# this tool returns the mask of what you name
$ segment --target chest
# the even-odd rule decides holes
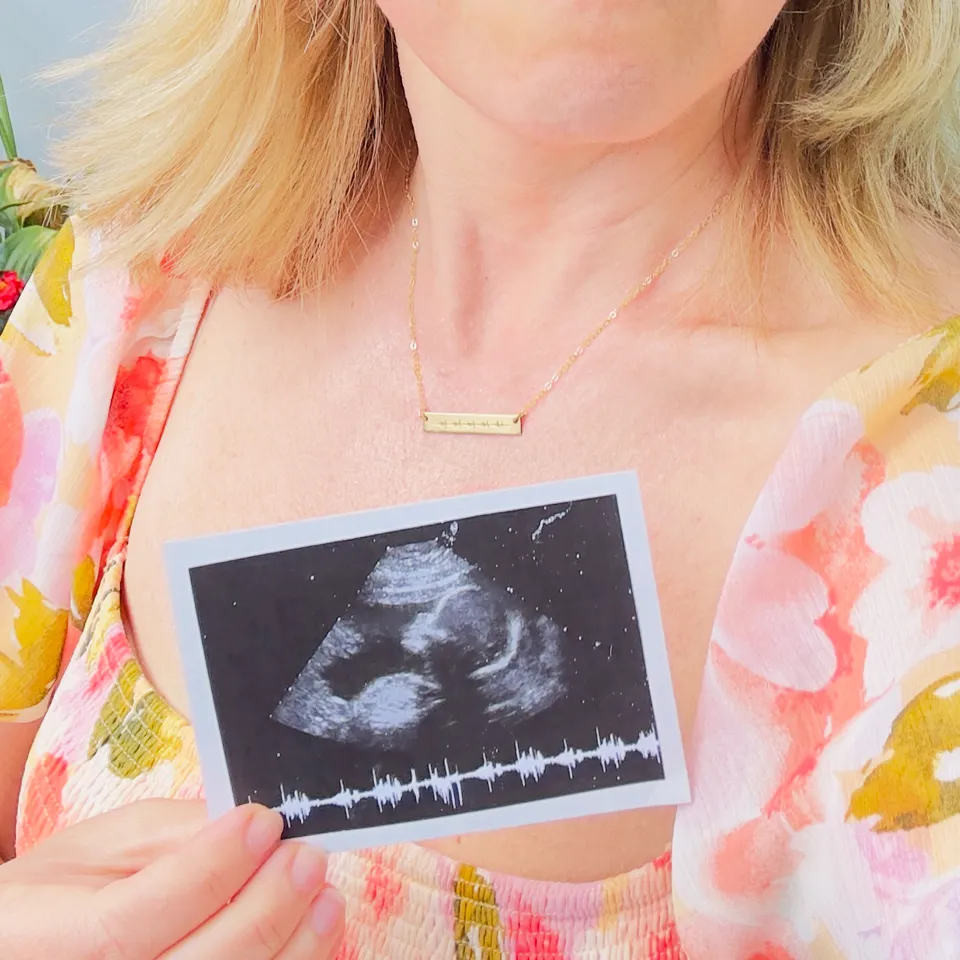
[[[173,705],[188,712],[162,566],[162,543],[171,539],[615,470],[635,471],[640,481],[681,728],[686,740],[693,723],[713,618],[736,541],[758,492],[802,411],[843,368],[861,359],[854,345],[825,366],[785,363],[774,354],[763,356],[746,339],[706,333],[637,343],[613,337],[596,350],[584,375],[572,376],[530,418],[520,438],[424,435],[416,416],[416,393],[402,339],[346,331],[305,329],[280,309],[270,338],[248,322],[242,309],[228,304],[211,314],[201,331],[141,497],[132,527],[124,585],[125,610],[146,674]],[[445,840],[435,845],[459,859],[514,873],[568,879],[609,876],[659,855],[671,837],[672,810],[652,810],[521,830]],[[497,409],[495,395],[524,390],[523,370],[484,374],[490,363],[466,361],[460,367],[434,370],[431,385],[439,403],[458,409]]]
[[[635,471],[640,482],[667,634],[674,656],[696,658],[706,641],[725,572],[746,516],[791,427],[817,385],[780,381],[737,344],[691,343],[698,356],[713,352],[715,359],[677,377],[676,342],[652,343],[623,360],[622,346],[612,340],[531,415],[520,438],[426,435],[418,422],[415,387],[401,343],[351,335],[246,337],[240,325],[214,312],[201,330],[134,516],[124,591],[144,660],[176,705],[184,706],[181,682],[166,653],[174,647],[162,577],[162,543],[171,539],[618,470]],[[523,391],[525,374],[484,389],[480,362],[465,370],[432,370],[431,386],[438,404],[471,409],[506,405],[492,394]],[[691,700],[699,684],[694,670],[685,692],[687,671],[681,671],[679,695]]]

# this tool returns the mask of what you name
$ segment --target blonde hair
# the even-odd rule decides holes
[[[109,233],[115,254],[143,266],[174,252],[181,271],[220,283],[252,283],[290,294],[310,291],[336,275],[355,224],[390,198],[390,186],[416,156],[391,29],[373,0],[149,0],[110,48],[84,65],[95,72],[94,97],[62,151],[74,205],[86,222]],[[925,293],[923,268],[903,225],[908,220],[960,241],[960,3],[950,0],[797,0],[788,3],[756,55],[751,73],[758,81],[751,149],[744,153],[735,200],[741,221],[761,241],[780,228],[849,292],[908,306]]]

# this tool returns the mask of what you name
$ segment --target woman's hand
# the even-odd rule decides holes
[[[279,843],[282,823],[278,814],[254,805],[241,806],[210,825],[201,802],[158,800],[140,802],[67,828],[19,858],[0,866],[0,939],[4,960],[221,960],[333,960],[343,930],[343,899],[325,883],[326,861],[320,852],[303,844]]]

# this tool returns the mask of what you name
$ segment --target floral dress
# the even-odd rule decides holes
[[[348,929],[342,959],[694,960],[953,960],[960,949],[960,318],[946,322],[842,379],[805,413],[763,489],[738,543],[717,612],[689,757],[693,801],[678,811],[671,853],[626,875],[591,884],[543,883],[492,874],[409,845],[332,856],[331,875],[348,899]],[[119,603],[127,532],[210,291],[172,275],[138,286],[124,272],[88,264],[96,241],[67,227],[39,267],[0,339],[0,721],[43,719],[23,777],[17,827],[18,852],[86,817],[147,797],[196,798],[203,792],[192,728],[145,680],[124,631]]]

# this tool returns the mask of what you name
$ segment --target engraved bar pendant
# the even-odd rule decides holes
[[[513,414],[447,413],[427,411],[424,414],[423,424],[425,432],[500,435],[521,435],[522,425],[521,417]]]

